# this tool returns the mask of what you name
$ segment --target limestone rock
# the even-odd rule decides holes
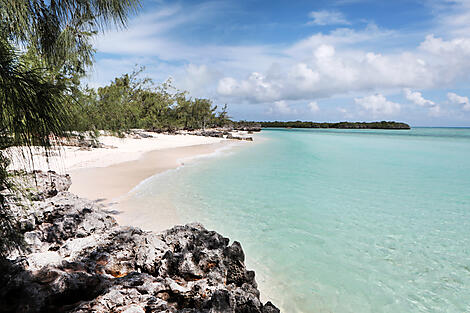
[[[119,226],[112,217],[91,202],[60,189],[56,195],[34,203],[34,210],[15,212],[20,217],[33,216],[33,222],[24,229],[24,237],[29,246],[29,253],[11,254],[8,260],[0,260],[0,312],[121,312],[130,313],[153,312],[241,312],[274,313],[280,311],[269,302],[264,305],[260,302],[254,272],[247,270],[244,264],[245,256],[240,242],[230,243],[229,239],[196,223],[174,227],[161,233],[146,232],[138,228]]]

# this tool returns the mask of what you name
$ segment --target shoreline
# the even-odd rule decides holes
[[[173,135],[145,132],[141,132],[145,137],[129,137],[120,138],[109,135],[102,135],[96,139],[101,146],[91,148],[87,147],[60,145],[53,147],[47,152],[44,148],[36,147],[12,147],[7,150],[13,162],[9,165],[8,170],[23,170],[27,171],[38,170],[46,171],[51,170],[61,174],[82,169],[97,168],[106,167],[130,161],[135,161],[141,158],[145,153],[153,151],[184,147],[218,143],[228,139],[188,135]],[[25,161],[23,156],[34,157],[34,163],[30,161]]]
[[[70,175],[72,183],[68,191],[77,196],[91,201],[98,205],[105,212],[113,216],[119,225],[137,227],[145,231],[163,232],[176,226],[187,224],[177,211],[170,198],[163,195],[159,198],[154,210],[149,210],[149,206],[142,206],[131,197],[133,191],[141,184],[155,176],[171,172],[185,165],[216,154],[220,151],[224,151],[249,144],[245,141],[186,135],[163,135],[167,143],[163,146],[154,146],[153,150],[143,149],[136,153],[120,156],[122,146],[115,148],[94,148],[90,151],[82,151],[75,148],[65,147],[67,154],[59,156],[63,158],[63,164],[67,164],[74,169],[66,172]],[[79,154],[79,160],[85,159],[85,162],[78,162],[71,166],[69,156]],[[105,137],[105,141],[122,141],[124,146],[130,140],[134,143],[135,139],[124,139],[110,138]],[[88,161],[87,154],[91,157],[99,156],[109,158],[117,157],[113,159]],[[188,145],[186,142],[176,142],[181,146],[175,146],[174,140],[178,140],[182,137],[191,139]],[[268,295],[263,293],[261,297],[262,301],[273,300]],[[256,143],[263,139],[256,137]],[[42,158],[39,164],[46,164]],[[41,170],[50,170],[42,166]],[[138,143],[145,143],[140,139]],[[260,282],[262,286],[266,282]]]
[[[172,172],[185,165],[204,158],[209,158],[223,151],[247,145],[248,143],[236,140],[209,138],[213,142],[175,147],[168,147],[142,152],[139,158],[127,161],[115,163],[108,166],[85,167],[79,166],[69,172],[72,184],[68,188],[69,192],[77,197],[91,201],[105,213],[113,217],[118,224],[124,227],[138,228],[148,232],[162,233],[176,227],[187,227],[188,223],[179,218],[178,213],[170,198],[161,197],[155,205],[155,210],[151,210],[146,206],[141,206],[131,197],[132,193],[139,185],[156,176]],[[266,302],[273,301],[271,297],[261,291],[260,300]],[[95,148],[90,151],[80,151],[82,155],[96,152],[103,149]],[[119,153],[119,148],[111,150],[115,154]],[[176,137],[188,135],[170,135]],[[260,291],[265,289],[258,285]],[[202,140],[208,139],[202,136]],[[67,158],[63,163],[67,164]],[[109,162],[113,160],[105,160]]]
[[[76,169],[69,172],[73,182],[70,191],[78,196],[102,203],[112,201],[116,201],[124,196],[131,191],[142,182],[153,176],[184,165],[184,161],[191,162],[190,158],[194,158],[211,154],[231,143],[228,141],[222,141],[214,143],[193,145],[188,146],[159,149],[143,153],[141,157],[135,160],[116,163],[105,167],[93,167]]]
[[[59,174],[69,174],[74,182],[70,191],[80,196],[102,204],[121,198],[140,183],[151,176],[176,168],[193,159],[210,154],[230,143],[234,143],[234,140],[186,134],[178,134],[174,135],[153,133],[141,131],[140,133],[143,137],[132,135],[123,138],[107,135],[103,135],[97,138],[98,147],[90,147],[62,145],[53,147],[48,150],[38,147],[15,147],[9,148],[7,153],[11,156],[12,161],[7,170],[17,170],[29,172],[36,170],[45,171],[51,170]],[[28,156],[32,161],[28,160]]]
[[[154,218],[150,219],[143,219],[146,223],[138,223],[136,219],[139,208],[131,201],[127,201],[131,192],[140,184],[150,178],[180,167],[197,159],[211,155],[228,147],[247,144],[246,141],[234,140],[187,134],[178,134],[174,135],[141,132],[145,137],[128,136],[124,138],[105,135],[98,137],[98,143],[102,147],[94,148],[87,148],[71,146],[61,146],[53,148],[49,151],[35,147],[11,148],[9,152],[13,159],[8,170],[25,170],[29,172],[33,170],[47,171],[51,170],[63,175],[68,173],[73,181],[69,191],[78,196],[93,201],[113,214],[120,224],[144,228],[148,230],[161,231],[172,227],[176,224],[180,224],[176,211],[169,201],[153,212]],[[35,159],[34,164],[25,162],[21,155],[32,155]]]
[[[247,141],[188,135],[159,135],[157,138],[135,139],[130,138],[120,139],[106,136],[103,141],[108,143],[117,141],[120,145],[115,149],[93,149],[89,151],[78,151],[81,158],[86,161],[77,164],[88,164],[92,166],[74,166],[68,173],[73,181],[69,191],[82,198],[88,199],[98,204],[115,217],[119,224],[139,227],[145,230],[162,231],[171,227],[184,224],[171,201],[163,197],[155,205],[155,210],[150,210],[142,207],[132,199],[132,192],[147,180],[203,158],[216,154],[221,151],[248,144]],[[141,144],[139,155],[133,153],[122,156],[122,152],[126,153]],[[71,163],[69,159],[64,158],[64,163]],[[77,154],[76,149],[67,155]],[[101,156],[98,160],[93,154]],[[93,162],[87,161],[94,158]],[[99,166],[105,164],[108,166]]]
[[[151,151],[144,154],[137,160],[119,163],[106,167],[81,169],[70,172],[72,180],[71,192],[81,197],[89,199],[103,206],[115,217],[119,224],[137,227],[150,231],[162,231],[171,227],[184,224],[178,215],[171,201],[167,199],[160,199],[154,211],[147,208],[141,208],[130,199],[132,192],[141,184],[155,176],[164,174],[204,157],[208,157],[227,147],[238,144],[229,140],[216,143],[164,149]]]
[[[137,227],[122,226],[105,210],[94,202],[79,197],[68,191],[71,184],[70,176],[49,172],[37,171],[26,176],[23,182],[29,195],[21,201],[34,201],[32,206],[13,205],[11,210],[19,221],[17,232],[24,239],[28,249],[12,249],[1,262],[2,282],[0,301],[8,312],[148,312],[202,311],[207,312],[239,312],[280,313],[279,309],[270,302],[262,303],[253,271],[248,270],[244,263],[245,254],[239,242],[231,240],[196,223],[173,227],[161,232],[151,232],[142,230]]]

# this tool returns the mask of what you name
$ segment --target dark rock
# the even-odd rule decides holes
[[[276,307],[269,301],[263,306],[262,312],[265,313],[280,313],[280,310]]]
[[[235,241],[229,246],[229,239],[196,223],[174,227],[161,233],[147,232],[137,228],[119,226],[114,219],[91,202],[77,197],[65,191],[67,185],[53,173],[57,195],[34,203],[34,209],[15,212],[18,216],[29,222],[23,228],[25,240],[29,243],[29,253],[12,253],[7,260],[0,261],[0,312],[161,312],[252,312],[263,313],[280,312],[270,303],[261,305],[254,272],[246,270],[244,263],[245,257],[241,244]]]

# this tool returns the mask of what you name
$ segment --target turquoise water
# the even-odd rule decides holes
[[[248,266],[255,268],[262,290],[287,312],[470,312],[470,129],[416,128],[410,131],[340,130],[264,130],[254,145],[236,148],[215,158],[202,160],[165,175],[158,176],[146,182],[145,192],[137,193],[135,197],[157,198],[162,194],[170,195],[179,213],[188,221],[200,221],[206,226],[242,243],[248,258]]]

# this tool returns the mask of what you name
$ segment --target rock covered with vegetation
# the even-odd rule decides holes
[[[11,253],[0,265],[0,312],[218,312],[280,312],[277,308],[269,302],[263,305],[260,301],[254,272],[246,270],[244,263],[244,254],[240,244],[236,241],[230,244],[228,239],[213,231],[209,231],[199,224],[177,226],[161,233],[148,232],[132,227],[120,227],[111,215],[91,202],[77,197],[66,191],[69,178],[47,173],[55,183],[57,194],[41,192],[42,186],[38,192],[46,199],[34,202],[34,206],[18,210],[18,218],[30,221],[19,225],[28,251]]]

